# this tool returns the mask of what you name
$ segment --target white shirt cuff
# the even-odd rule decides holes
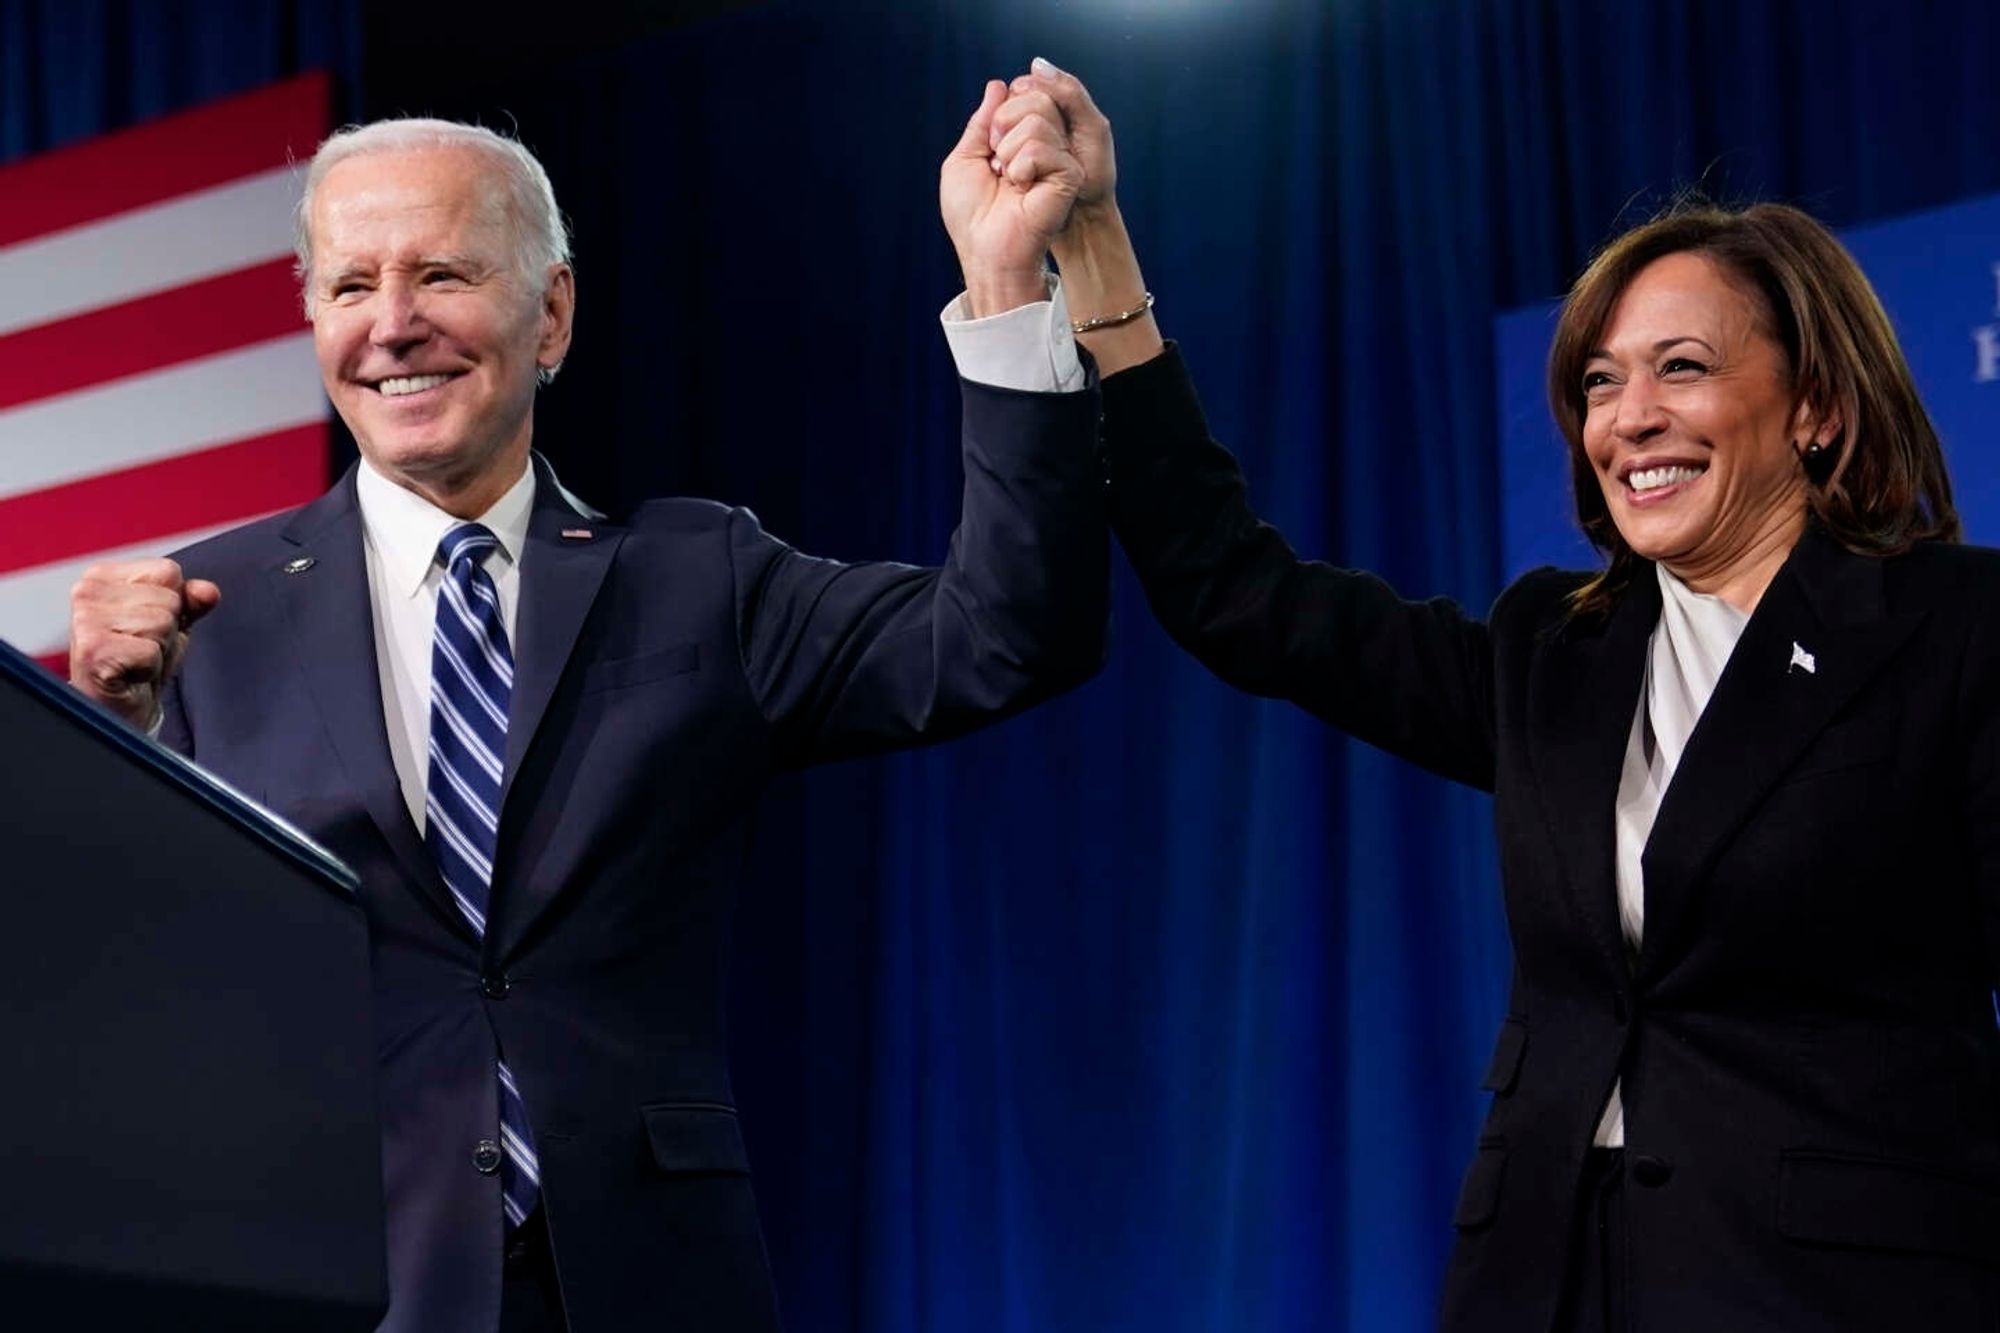
[[[942,310],[940,319],[960,377],[992,387],[1031,392],[1074,392],[1087,382],[1071,331],[1067,304],[1057,275],[1047,277],[1050,299],[982,318],[972,318],[968,297],[962,293]]]

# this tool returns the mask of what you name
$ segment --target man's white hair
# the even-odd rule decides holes
[[[499,169],[500,199],[514,244],[517,269],[538,294],[550,266],[571,262],[570,240],[547,173],[531,152],[516,140],[482,126],[438,119],[404,117],[342,127],[321,143],[309,165],[294,219],[296,266],[307,318],[313,317],[315,304],[311,223],[314,197],[326,174],[341,161],[369,154],[463,147],[486,153]],[[554,375],[553,367],[540,374],[545,383]]]

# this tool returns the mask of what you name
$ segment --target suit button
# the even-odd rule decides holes
[[[480,1173],[490,1175],[498,1171],[502,1160],[502,1150],[495,1140],[481,1139],[476,1146],[473,1155],[473,1163]]]
[[[495,1000],[506,998],[510,990],[510,981],[504,975],[490,975],[481,978],[481,989],[484,995]]]
[[[1631,1169],[1632,1178],[1639,1184],[1649,1188],[1656,1188],[1665,1184],[1674,1173],[1674,1164],[1669,1160],[1650,1155],[1639,1155],[1632,1160]]]

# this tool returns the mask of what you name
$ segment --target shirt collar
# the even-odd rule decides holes
[[[1725,635],[1731,638],[1741,633],[1750,615],[1718,595],[1696,592],[1668,570],[1664,563],[1656,563],[1655,567],[1663,596],[1663,603],[1674,607],[1687,619],[1696,631],[1709,635]]]
[[[435,563],[440,540],[459,520],[413,492],[387,479],[363,458],[357,476],[357,496],[364,532],[377,554],[389,588],[406,597],[416,596]],[[518,563],[531,517],[536,487],[536,470],[531,461],[521,476],[478,520],[497,538],[502,554],[511,562]]]

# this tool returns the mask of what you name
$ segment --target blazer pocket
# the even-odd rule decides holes
[[[1899,717],[1868,715],[1835,722],[1820,732],[1792,767],[1784,773],[1780,782],[1789,783],[1883,763],[1892,758],[1895,750]]]
[[[1501,1026],[1491,1060],[1480,1085],[1482,1089],[1504,1095],[1511,1092],[1516,1081],[1525,1050],[1527,1039],[1527,1025],[1520,1019],[1506,1018]]]
[[[1464,1177],[1452,1218],[1453,1227],[1462,1230],[1476,1230],[1489,1224],[1497,1213],[1508,1150],[1504,1139],[1483,1137],[1479,1142],[1475,1156]]]
[[[583,692],[588,693],[634,685],[696,671],[699,667],[699,644],[690,642],[675,645],[653,652],[599,662],[589,667],[584,675]]]
[[[749,1175],[749,1166],[735,1109],[711,1103],[664,1103],[641,1107],[654,1163],[664,1172],[673,1175],[698,1174]]]
[[[1925,1167],[1857,1156],[1795,1149],[1781,1154],[1777,1228],[1788,1238],[1802,1242],[1893,1251],[1910,1251],[1952,1255],[1994,1266],[2000,1251],[2000,1195],[1976,1182]]]

